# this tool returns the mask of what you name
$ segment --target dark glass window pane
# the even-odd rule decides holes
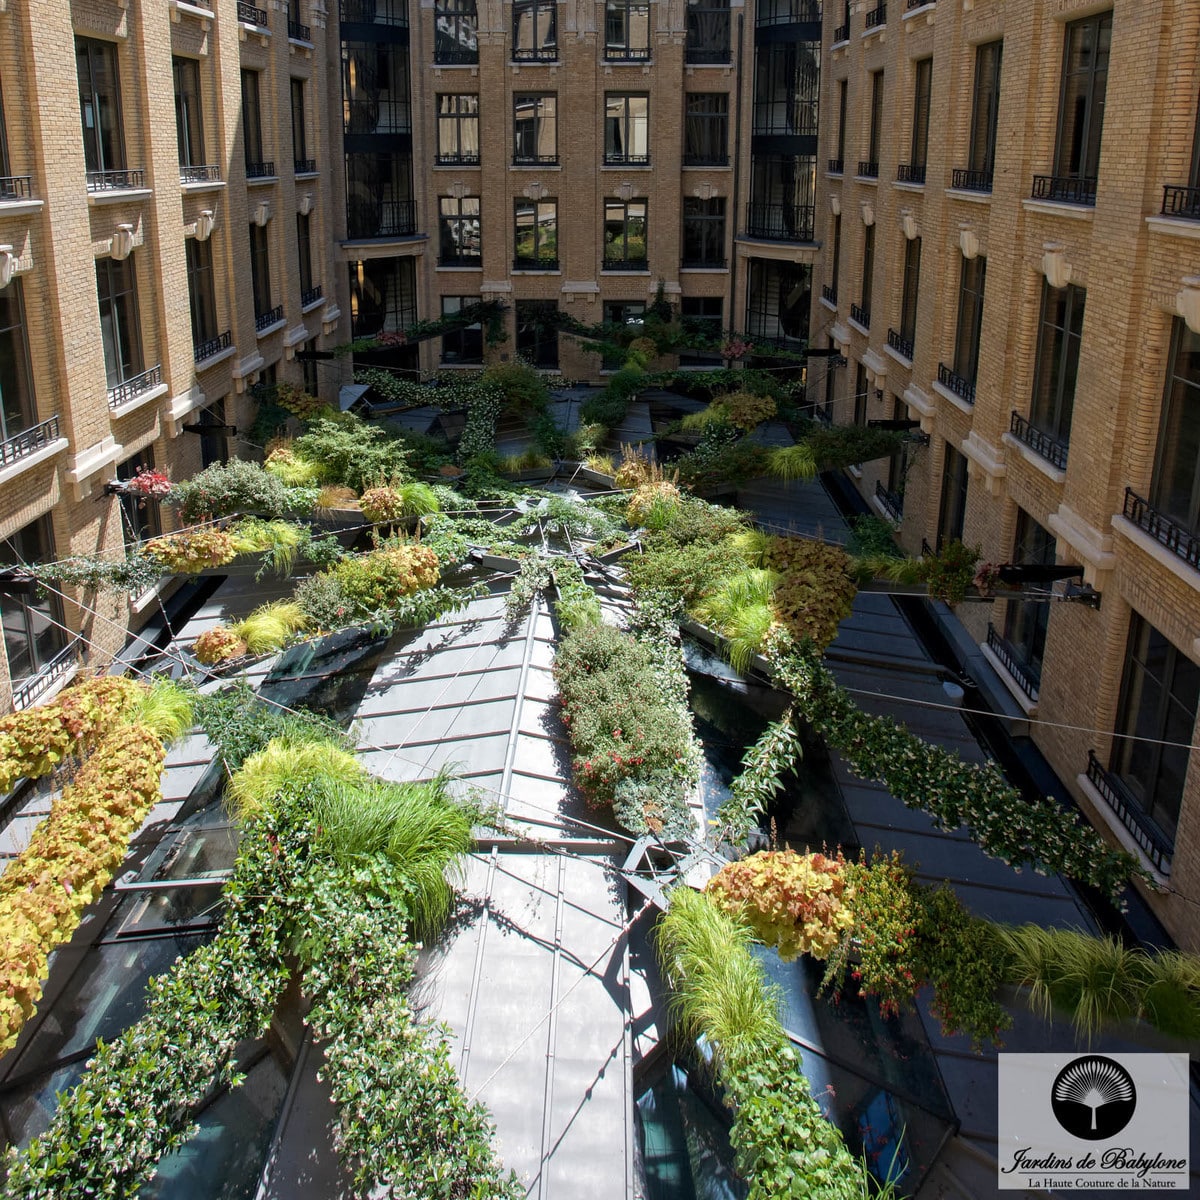
[[[218,335],[212,260],[211,240],[200,241],[194,237],[185,239],[185,246],[193,344],[197,347]]]
[[[76,59],[86,167],[89,171],[116,170],[125,168],[123,137],[121,129],[119,83],[116,46],[112,43],[76,37]]]
[[[23,299],[23,282],[16,276],[0,294],[0,439],[8,439],[36,422],[36,410],[32,385]]]
[[[986,258],[978,256],[974,259],[963,259],[960,283],[960,296],[953,367],[956,374],[972,385],[976,383],[980,347],[986,274]]]
[[[124,260],[105,258],[96,260],[99,309],[105,358],[107,385],[109,389],[141,373],[143,366],[138,317],[134,258],[132,254]]]
[[[929,122],[931,101],[932,59],[924,59],[916,63],[915,80],[914,117],[911,156],[911,164],[924,169],[927,162]]]
[[[342,47],[344,125],[346,134],[406,134],[411,132],[408,57],[406,49],[393,43],[343,42]]]
[[[62,627],[63,613],[60,597],[48,591],[42,596],[33,595],[18,597],[0,595],[0,617],[11,682],[16,686],[35,673],[66,645],[66,633]],[[54,561],[55,546],[49,517],[45,515],[0,542],[0,566],[14,566],[31,563]]]
[[[1029,420],[1039,430],[1052,436],[1065,445],[1069,444],[1072,412],[1080,350],[1086,293],[1072,284],[1064,289],[1053,289],[1047,281],[1043,285],[1042,314],[1040,326],[1034,392]]]
[[[449,364],[474,364],[483,362],[483,332],[481,324],[475,324],[444,334],[442,338],[441,362]],[[479,296],[443,296],[441,303],[443,316],[452,315],[471,305],[479,304],[480,300]]]
[[[1150,499],[1157,509],[1192,531],[1200,531],[1200,336],[1192,332],[1179,317],[1174,323],[1153,482]]]
[[[998,117],[1003,42],[997,41],[980,45],[976,51],[975,73],[968,168],[991,175],[993,171]]]
[[[753,127],[754,134],[775,134],[795,136],[815,135],[817,131],[817,110],[820,80],[820,43],[776,42],[756,46]]]
[[[259,76],[256,71],[242,70],[241,75],[243,137],[246,164],[254,164],[264,162],[259,85]]]
[[[205,164],[206,159],[204,147],[199,76],[199,64],[196,60],[174,57],[173,64],[179,166],[197,166]]]
[[[915,341],[921,252],[921,237],[906,241],[900,333],[909,342]]]
[[[1076,178],[1095,178],[1098,168],[1112,27],[1112,13],[1108,12],[1066,25],[1055,175]]]

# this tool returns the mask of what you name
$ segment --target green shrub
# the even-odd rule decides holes
[[[260,607],[252,612],[246,618],[231,625],[231,632],[245,642],[249,652],[256,655],[268,653],[281,649],[291,637],[305,628],[308,619],[302,607],[296,601],[277,601]]]
[[[349,606],[351,619],[358,619],[391,609],[405,596],[424,588],[431,587],[438,582],[439,572],[437,558],[433,551],[422,545],[404,545],[372,552],[367,555],[343,559],[333,570],[341,586]]]
[[[503,411],[531,416],[543,410],[549,402],[550,392],[544,379],[534,367],[518,358],[509,362],[491,364],[482,372],[481,383],[498,388],[504,397]]]
[[[258,514],[268,518],[279,518],[290,512],[303,510],[297,497],[283,481],[256,463],[232,458],[226,463],[214,463],[189,480],[176,484],[169,498],[170,502],[178,506],[183,520],[190,523],[240,512]]]
[[[394,432],[347,414],[335,419],[323,418],[313,421],[305,433],[292,444],[292,454],[319,464],[323,477],[329,482],[348,487],[360,494],[368,488],[400,482],[408,475],[408,447]]]
[[[297,586],[294,595],[296,602],[301,608],[312,627],[319,630],[332,630],[351,623],[351,614],[353,608],[337,575],[330,571],[323,571],[301,580]]]

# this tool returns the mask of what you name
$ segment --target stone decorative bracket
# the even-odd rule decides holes
[[[916,219],[911,209],[906,208],[901,211],[901,227],[905,237],[909,241],[915,240],[918,234],[918,229]]]
[[[6,288],[11,282],[17,268],[19,260],[11,244],[1,244],[0,249],[0,290]]]
[[[252,220],[255,225],[261,228],[266,226],[271,218],[271,211],[270,202],[263,200],[254,209],[252,215]]]
[[[842,208],[840,196],[832,193],[829,197],[830,210],[835,217],[841,215]]]
[[[1182,286],[1176,295],[1175,302],[1177,312],[1184,320],[1189,330],[1195,333],[1200,333],[1200,276],[1190,275],[1182,278],[1181,282]]]
[[[311,213],[314,207],[314,198],[312,192],[305,192],[300,198],[298,203],[297,210],[300,215],[307,216]]]
[[[130,223],[123,223],[118,225],[111,239],[111,257],[119,261],[128,258],[134,246],[134,226]]]
[[[536,181],[526,186],[523,190],[523,195],[527,198],[536,202],[548,194],[548,188],[540,182]]]
[[[865,226],[872,226],[875,221],[875,211],[872,203],[864,200],[861,204],[862,219]]]
[[[195,236],[198,241],[207,241],[215,227],[215,215],[212,209],[203,209],[199,214],[195,223]]]
[[[963,257],[968,260],[974,260],[978,255],[980,251],[979,239],[974,227],[969,224],[960,224],[959,245]]]
[[[1063,289],[1069,285],[1072,275],[1072,267],[1065,257],[1065,246],[1059,242],[1045,242],[1043,246],[1043,256],[1041,262],[1041,269],[1049,285],[1056,289]]]

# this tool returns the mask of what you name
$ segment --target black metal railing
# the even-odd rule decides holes
[[[937,378],[940,384],[968,403],[973,404],[975,400],[975,383],[968,380],[943,363],[939,363]]]
[[[1059,439],[1038,429],[1019,413],[1013,410],[1010,424],[1010,432],[1019,440],[1059,469],[1066,469],[1068,456],[1068,445]]]
[[[844,173],[844,159],[840,157],[828,159],[828,173],[840,175]]]
[[[760,27],[787,24],[807,24],[821,21],[821,5],[819,0],[766,0],[756,8],[756,26]]]
[[[894,329],[889,328],[887,334],[887,345],[911,362],[914,356],[914,345],[912,339],[907,338]]]
[[[1039,697],[1040,675],[1024,661],[1015,647],[988,622],[986,644],[1003,666],[1025,696],[1032,702],[1037,702]]]
[[[480,267],[482,263],[481,253],[480,249],[470,250],[465,249],[460,251],[454,251],[440,254],[438,258],[438,265],[445,267]]]
[[[813,241],[815,206],[750,202],[747,209],[747,236],[790,242],[809,242]]]
[[[531,270],[556,271],[560,268],[558,258],[544,258],[519,256],[513,259],[513,269],[527,271]]]
[[[1033,179],[1032,198],[1057,202],[1091,206],[1095,206],[1097,181],[1095,177],[1064,177],[1044,175],[1035,175]]]
[[[892,520],[898,523],[903,520],[903,500],[901,496],[887,488],[881,481],[877,480],[875,484],[875,495],[880,505]]]
[[[349,101],[344,107],[344,133],[349,134],[400,134],[411,133],[412,123],[411,108],[407,95],[377,98],[373,100],[357,99]]]
[[[311,42],[311,30],[309,26],[293,20],[288,20],[288,38],[292,40],[309,43]]]
[[[649,62],[651,58],[651,47],[628,47],[606,46],[604,52],[604,60],[611,62]]]
[[[869,329],[870,323],[870,308],[853,302],[850,307],[850,315],[852,320],[865,329]]]
[[[513,46],[511,53],[511,61],[518,62],[554,62],[558,60],[558,46],[530,47],[519,47]]]
[[[87,190],[93,192],[145,188],[145,173],[144,169],[88,170],[86,178]]]
[[[907,163],[909,164],[898,164],[896,181],[923,185],[926,181],[926,164]]]
[[[32,176],[9,176],[0,178],[0,201],[11,200],[23,200],[32,198]]]
[[[993,172],[986,170],[962,169],[953,169],[952,174],[952,188],[962,190],[985,193],[991,193],[993,186]]]
[[[648,258],[644,255],[633,257],[627,255],[615,256],[605,252],[602,262],[602,270],[634,271],[641,272],[648,270]]]
[[[838,44],[849,40],[850,29],[849,22],[834,28],[833,36],[833,44]]]
[[[726,152],[710,152],[684,153],[682,160],[683,166],[688,167],[721,166],[729,166],[729,157]]]
[[[1187,564],[1200,571],[1200,536],[1177,521],[1159,511],[1149,502],[1130,489],[1126,487],[1122,515],[1129,520]]]
[[[108,390],[108,401],[110,409],[117,410],[162,383],[162,372],[160,363],[126,380],[121,381]]]
[[[639,154],[614,152],[616,153],[605,153],[604,160],[605,165],[645,166],[650,164],[650,153]]]
[[[435,65],[470,65],[477,64],[479,60],[478,50],[464,47],[439,46],[435,45],[434,58]]]
[[[246,175],[248,179],[274,178],[275,174],[275,163],[271,160],[264,160],[260,161],[246,161]]]
[[[513,165],[518,166],[530,165],[557,166],[559,162],[558,155],[514,154]]]
[[[203,165],[180,165],[180,184],[220,181],[220,166],[213,164]]]
[[[407,0],[340,0],[340,19],[343,24],[377,24],[397,26],[408,26],[408,9]]]
[[[198,364],[232,347],[232,335],[229,329],[216,336],[194,345],[194,362]]]
[[[906,6],[906,10],[910,11],[917,8],[933,4],[937,0],[907,0]]]
[[[436,163],[440,166],[479,166],[481,161],[479,153],[472,154],[461,152],[436,156]]]
[[[704,270],[723,270],[729,265],[725,258],[705,258],[701,257],[691,258],[683,257],[680,263],[681,269]]]
[[[935,557],[935,549],[930,544],[926,538],[922,537],[921,546],[921,556],[926,558]],[[941,539],[939,534],[938,538],[939,544]]]
[[[857,173],[859,177],[877,178],[879,173],[879,165],[877,160],[859,160]]]
[[[268,24],[268,12],[264,9],[258,8],[244,0],[238,0],[237,7],[237,19],[241,22],[265,28]]]
[[[7,466],[36,452],[59,438],[59,417],[55,415],[0,442],[0,466]]]
[[[43,665],[36,674],[27,678],[20,686],[13,689],[12,702],[14,710],[20,711],[32,706],[60,679],[80,660],[83,645],[80,637],[76,636],[71,639],[66,646]]]
[[[822,298],[829,303],[836,306],[837,302],[837,290],[835,285],[826,284],[822,286]]]
[[[1200,187],[1190,187],[1178,185],[1165,185],[1161,215],[1183,217],[1191,219],[1200,219]]]
[[[323,299],[323,285],[318,284],[310,288],[302,290],[300,299],[302,308],[306,308],[317,303]]]
[[[255,320],[256,332],[260,333],[283,320],[283,305],[279,304],[264,313],[256,314]]]
[[[414,200],[380,199],[370,199],[352,203],[348,208],[347,221],[349,238],[378,238],[410,236],[416,234],[416,206]]]
[[[307,174],[314,174],[317,170],[315,158],[306,158],[304,159],[294,159],[294,174],[298,175]]]
[[[1155,868],[1163,875],[1169,875],[1174,849],[1174,840],[1166,835],[1148,815],[1119,776],[1104,767],[1096,757],[1094,750],[1088,750],[1087,778],[1135,840]]]
[[[880,27],[886,24],[887,16],[887,7],[886,3],[880,3],[876,8],[867,12],[865,18],[865,28],[870,29]]]

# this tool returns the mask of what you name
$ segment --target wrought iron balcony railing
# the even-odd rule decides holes
[[[288,20],[288,36],[290,40],[308,43],[312,42],[310,26],[301,23],[297,21]]]
[[[1009,431],[1019,440],[1059,469],[1066,469],[1068,455],[1068,444],[1057,438],[1044,432],[1032,424],[1018,412],[1013,411]]]
[[[723,167],[729,165],[729,157],[727,152],[706,152],[702,151],[694,153],[684,153],[682,160],[683,166],[688,167],[718,166]]]
[[[773,240],[791,242],[811,242],[813,238],[815,210],[814,206],[750,202],[747,212],[747,236]]]
[[[59,417],[55,415],[0,442],[0,466],[8,466],[34,453],[59,438]]]
[[[757,6],[755,24],[760,27],[787,24],[805,24],[821,22],[821,5],[819,0],[765,0]]]
[[[229,329],[216,336],[194,345],[194,362],[198,365],[229,348],[232,346],[232,335]]]
[[[857,173],[859,177],[872,178],[877,178],[879,173],[879,165],[877,160],[859,160]]]
[[[511,61],[518,62],[557,62],[559,54],[557,46],[534,47],[514,47],[511,52]]]
[[[1036,703],[1039,696],[1040,674],[1023,660],[1018,650],[989,622],[987,629],[986,643],[1025,696],[1031,701]]]
[[[648,270],[648,259],[644,254],[640,256],[615,256],[606,252],[602,261],[602,270],[609,271],[632,271],[643,272]]]
[[[348,236],[352,239],[364,239],[413,236],[416,232],[416,206],[414,200],[385,199],[351,202],[347,214]]]
[[[898,523],[903,520],[903,497],[887,488],[881,481],[877,480],[875,484],[875,494],[881,506],[892,520]]]
[[[323,285],[318,284],[310,288],[302,290],[301,295],[301,307],[304,308],[314,305],[323,299]]]
[[[840,175],[844,173],[844,159],[840,157],[828,159],[828,170],[830,174],[835,174]]]
[[[256,332],[260,333],[283,320],[283,306],[280,304],[265,312],[256,315],[255,322]]]
[[[557,153],[551,155],[527,154],[514,153],[513,160],[513,165],[518,166],[534,165],[557,166],[559,162]]]
[[[604,165],[645,166],[650,164],[650,156],[648,152],[644,154],[614,152],[604,154]]]
[[[923,185],[926,181],[926,164],[910,163],[906,164],[898,164],[896,181]]]
[[[1176,185],[1165,185],[1161,215],[1181,217],[1200,221],[1200,187],[1191,187]]]
[[[559,270],[559,258],[531,257],[519,256],[513,259],[513,269],[523,271],[555,271]]]
[[[408,25],[408,13],[407,0],[340,0],[340,17],[342,24],[378,24],[403,27]]]
[[[145,187],[145,169],[116,169],[87,171],[87,190],[91,192],[100,192],[114,190],[140,189]]]
[[[1035,175],[1033,179],[1032,198],[1062,203],[1068,203],[1087,206],[1095,206],[1097,181],[1095,177],[1066,177],[1042,175]]]
[[[837,290],[835,285],[826,284],[822,286],[822,298],[829,303],[836,306],[837,302]]]
[[[156,365],[126,380],[120,382],[108,389],[108,402],[111,410],[116,410],[161,384],[162,380],[161,364]]]
[[[1118,775],[1102,766],[1092,749],[1088,750],[1087,778],[1135,840],[1152,864],[1164,876],[1170,873],[1175,841],[1166,835],[1145,812],[1141,804]]]
[[[0,201],[26,200],[32,198],[32,176],[10,176],[8,177],[0,177]]]
[[[458,166],[480,166],[481,159],[478,153],[460,153],[440,154],[436,156],[436,165],[443,166],[453,165]]]
[[[914,346],[912,340],[903,336],[894,329],[889,328],[887,334],[887,343],[891,348],[911,362],[914,356]]]
[[[887,16],[887,7],[886,3],[880,3],[876,8],[867,12],[865,18],[864,24],[866,29],[878,28],[886,24]]]
[[[248,179],[255,179],[274,178],[276,173],[274,160],[264,160],[260,161],[246,161],[246,175]]]
[[[870,325],[870,311],[869,307],[852,302],[850,310],[851,319],[865,329],[869,329]]]
[[[180,180],[181,184],[208,182],[220,182],[220,166],[213,164],[203,165],[180,165]]]
[[[938,382],[959,397],[971,405],[975,403],[975,383],[968,380],[943,363],[938,364]]]
[[[906,6],[906,10],[910,11],[917,8],[936,3],[936,0],[907,0]]]
[[[952,188],[962,190],[984,193],[991,193],[993,186],[993,172],[985,170],[963,169],[953,169],[952,174]]]
[[[634,47],[606,46],[604,50],[604,60],[610,62],[649,62],[651,58],[651,47]]]
[[[316,160],[312,158],[306,158],[304,159],[294,159],[294,174],[298,175],[307,174],[315,174],[317,171]]]
[[[1194,569],[1200,571],[1200,535],[1158,510],[1149,502],[1130,489],[1126,487],[1122,515],[1136,525],[1175,555]]]
[[[849,22],[834,28],[833,36],[833,44],[836,45],[849,40],[849,33],[850,29]]]
[[[73,637],[66,646],[40,667],[36,674],[26,678],[21,685],[13,689],[12,702],[14,710],[21,711],[32,706],[81,659],[84,641],[79,637]]]
[[[237,18],[240,22],[265,28],[268,24],[268,14],[266,10],[257,7],[245,0],[238,0],[237,7]]]

